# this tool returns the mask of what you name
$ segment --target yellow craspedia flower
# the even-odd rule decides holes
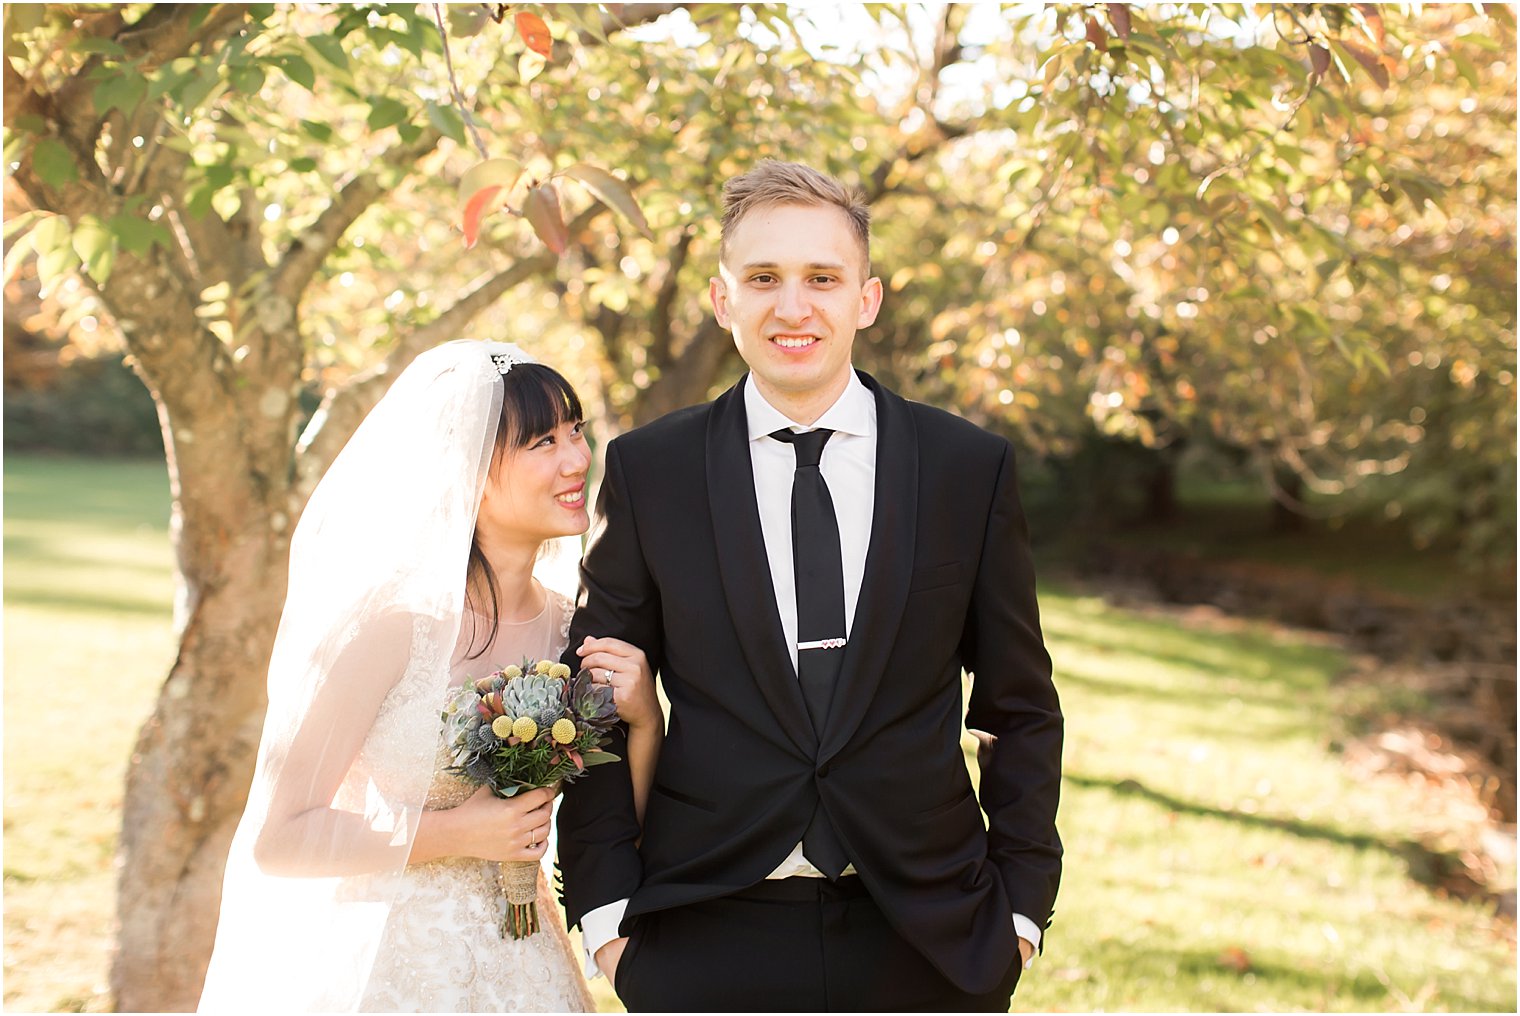
[[[551,678],[564,680],[569,678],[571,671],[568,665],[561,663],[557,663],[552,665],[548,673]]]
[[[499,716],[494,719],[491,724],[491,730],[497,737],[505,739],[513,734],[514,728],[514,724],[512,718],[505,716]]]
[[[504,669],[503,674],[507,679],[514,679],[521,676],[523,672],[519,666],[515,665],[510,665]]]
[[[516,719],[511,728],[511,733],[522,741],[531,741],[536,735],[538,731],[538,725],[532,717],[524,716]]]
[[[576,729],[574,722],[567,718],[561,718],[555,722],[551,730],[551,736],[558,744],[569,744],[575,739]]]
[[[547,675],[550,671],[553,665],[552,661],[546,660],[539,660],[536,664],[535,669],[535,673],[539,675]]]

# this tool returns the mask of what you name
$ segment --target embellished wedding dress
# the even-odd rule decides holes
[[[505,904],[496,862],[462,857],[411,865],[388,876],[383,890],[393,901],[360,1008],[364,1011],[407,1012],[480,1012],[595,1011],[594,1006],[541,867],[539,873],[539,932],[520,940],[502,939],[497,929]],[[560,594],[546,590],[546,604],[538,616],[522,623],[501,623],[493,643],[476,659],[465,659],[473,625],[467,618],[451,667],[451,694],[464,683],[525,659],[559,659],[567,641],[573,605]],[[436,695],[436,685],[423,675],[407,674],[386,698],[360,754],[360,764],[378,773],[387,769],[387,753],[408,741],[408,732],[396,727],[417,711],[408,707],[417,694]],[[479,788],[474,782],[444,770],[451,763],[439,723],[436,767],[424,807],[431,811],[459,806]],[[484,619],[475,618],[474,625],[489,625]]]

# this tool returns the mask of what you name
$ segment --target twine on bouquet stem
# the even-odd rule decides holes
[[[539,929],[539,918],[536,904],[537,900],[538,861],[507,861],[500,864],[498,870],[498,879],[505,896],[505,907],[499,931],[502,938],[523,939],[536,933]]]

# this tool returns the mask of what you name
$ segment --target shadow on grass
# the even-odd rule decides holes
[[[58,592],[12,587],[5,589],[4,602],[8,606],[38,607],[93,614],[104,613],[119,613],[140,615],[168,619],[168,609],[160,596],[150,599],[141,599],[117,596],[93,595],[76,592]]]
[[[1188,707],[1199,707],[1202,700],[1218,700],[1217,693],[1197,688],[1167,688],[1135,682],[1128,682],[1089,676],[1080,672],[1067,671],[1056,676],[1057,689],[1074,686],[1106,695],[1127,696]],[[1237,697],[1250,694],[1250,705],[1254,708],[1262,708],[1302,714],[1306,706],[1300,695],[1264,695],[1256,684],[1248,689],[1240,688],[1228,694]],[[1236,679],[1244,682],[1255,680],[1251,677],[1243,676]],[[1291,730],[1296,733],[1302,733],[1301,725],[1295,725]],[[1218,734],[1217,725],[1204,732]]]
[[[1323,957],[1298,963],[1294,957],[1265,958],[1259,953],[1241,953],[1222,941],[1219,950],[1144,950],[1144,964],[1160,975],[1195,984],[1197,992],[1189,1002],[1194,1011],[1239,1011],[1242,993],[1278,1001],[1294,990],[1341,1004],[1360,1004],[1367,1011],[1417,1011],[1437,1002],[1444,1010],[1478,1012],[1492,1010],[1494,999],[1444,994],[1437,1000],[1425,997],[1428,987],[1422,975],[1396,966],[1391,970],[1379,969],[1374,961]],[[1240,987],[1209,992],[1209,981],[1240,981]],[[1132,969],[1135,956],[1129,955],[1123,965]]]
[[[1339,844],[1358,850],[1383,852],[1403,862],[1411,879],[1428,887],[1450,887],[1450,881],[1466,869],[1455,853],[1435,850],[1410,839],[1383,839],[1367,834],[1350,832],[1330,826],[1306,821],[1250,813],[1188,801],[1163,791],[1153,789],[1133,779],[1103,779],[1067,772],[1064,781],[1081,788],[1106,790],[1119,795],[1145,799],[1171,812],[1203,818],[1222,819],[1250,827],[1276,830],[1300,837]]]
[[[1101,655],[1128,655],[1137,659],[1177,667],[1210,681],[1227,680],[1253,681],[1253,695],[1266,691],[1273,685],[1283,689],[1277,697],[1295,702],[1297,693],[1322,690],[1333,666],[1329,649],[1285,643],[1273,633],[1252,631],[1226,632],[1209,631],[1206,626],[1190,627],[1185,619],[1169,619],[1159,622],[1153,617],[1122,621],[1110,615],[1091,619],[1091,625],[1065,618],[1050,618],[1045,625],[1046,637],[1055,636],[1060,642]],[[1270,673],[1241,672],[1237,663],[1241,660],[1271,662]],[[1202,652],[1168,644],[1174,639],[1208,646]],[[1165,636],[1158,638],[1157,628],[1164,624]]]

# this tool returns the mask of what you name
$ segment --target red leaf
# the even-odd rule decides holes
[[[577,771],[584,771],[585,767],[583,759],[580,753],[572,749],[567,753],[577,767]]]
[[[487,209],[502,189],[501,185],[489,185],[476,192],[466,202],[462,218],[462,228],[467,249],[474,246],[478,237],[481,219]]]
[[[557,195],[552,185],[545,184],[531,189],[524,203],[523,213],[542,242],[556,255],[562,255],[568,245],[569,236],[561,211]]]
[[[481,219],[501,200],[505,200],[520,174],[520,165],[512,159],[497,158],[486,160],[473,166],[464,174],[459,187],[462,225],[467,247],[473,247],[478,237]]]
[[[1086,39],[1101,51],[1107,52],[1107,41],[1108,37],[1106,32],[1095,18],[1089,17],[1086,21]]]
[[[1132,32],[1131,17],[1128,3],[1109,3],[1107,7],[1110,21],[1114,28],[1115,32],[1121,40],[1127,40]]]
[[[1317,76],[1324,76],[1330,65],[1330,52],[1326,47],[1315,44],[1310,44],[1311,70]]]
[[[535,13],[523,11],[514,16],[516,26],[527,47],[547,59],[552,52],[552,37],[546,23]]]

